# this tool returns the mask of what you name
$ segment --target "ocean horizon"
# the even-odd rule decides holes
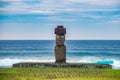
[[[87,63],[107,64],[113,65],[112,66],[112,68],[115,69],[120,69],[120,40],[66,40],[65,43],[67,50],[66,54],[67,62],[76,63],[82,62]],[[55,40],[0,40],[0,66],[1,68],[12,67],[12,64],[22,62],[55,62],[54,50],[55,44]]]

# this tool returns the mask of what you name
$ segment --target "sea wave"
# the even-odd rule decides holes
[[[4,67],[2,68],[7,67],[12,67],[13,64],[23,62],[54,62],[54,60],[49,59],[45,60],[35,59],[25,59],[24,57],[24,59],[10,58],[3,58],[5,59],[0,59],[0,67]]]
[[[79,62],[86,63],[96,63],[105,64],[103,63],[108,64],[112,65],[113,70],[114,69],[120,69],[120,60],[114,59],[101,59],[97,57],[76,57],[72,58],[73,57],[69,58],[68,57],[67,62],[74,63],[81,63]],[[50,58],[39,58],[41,59],[37,58],[30,58],[32,59],[26,58],[19,58],[21,59],[15,58],[6,58],[0,59],[0,67],[3,68],[7,68],[5,67],[9,68],[12,67],[13,64],[21,62],[55,62],[55,59],[52,57],[48,57]]]

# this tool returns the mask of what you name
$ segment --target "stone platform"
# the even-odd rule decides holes
[[[19,63],[13,64],[13,67],[25,67],[23,68],[32,67],[56,67],[69,68],[108,68],[112,69],[112,66],[107,64],[102,64],[88,63],[60,63],[62,64],[58,63],[46,63],[32,62],[21,62],[23,63]]]

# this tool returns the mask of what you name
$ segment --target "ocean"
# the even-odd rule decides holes
[[[113,65],[112,66],[112,68],[115,69],[120,69],[120,40],[66,40],[65,43],[67,50],[66,54],[67,62],[76,63],[82,62],[87,63],[107,64]],[[53,40],[0,40],[0,66],[1,68],[12,67],[12,64],[22,62],[55,62],[54,49],[55,45],[55,41]]]

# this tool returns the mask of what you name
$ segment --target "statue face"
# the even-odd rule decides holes
[[[64,35],[56,35],[56,45],[60,45],[58,46],[63,45],[64,45],[65,37]]]

